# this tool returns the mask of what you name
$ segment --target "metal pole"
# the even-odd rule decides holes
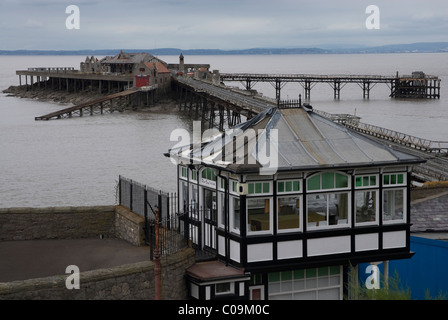
[[[161,300],[161,264],[160,259],[159,238],[159,211],[157,207],[155,210],[155,236],[156,234],[154,253],[154,259],[155,287],[155,300]]]

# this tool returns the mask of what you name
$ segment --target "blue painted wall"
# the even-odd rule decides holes
[[[448,242],[446,241],[428,239],[411,236],[411,251],[416,253],[411,259],[395,260],[389,262],[389,277],[395,276],[395,270],[397,271],[400,282],[403,287],[408,287],[411,291],[411,298],[419,300],[425,299],[425,293],[428,289],[431,297],[436,297],[440,292],[447,294],[446,298],[448,299]],[[363,284],[370,274],[364,274],[368,264],[359,264],[359,279]],[[384,270],[384,263],[379,266],[381,274],[381,281]]]

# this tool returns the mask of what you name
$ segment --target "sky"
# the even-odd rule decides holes
[[[59,50],[175,48],[186,49],[232,49],[298,47],[373,46],[422,42],[448,42],[448,0],[440,0],[273,0],[122,0],[0,0],[0,50]],[[378,29],[367,28],[366,22],[372,16],[373,12],[365,13],[368,5],[374,5],[379,9]],[[79,29],[75,28],[74,11],[65,11],[70,4],[79,7]]]

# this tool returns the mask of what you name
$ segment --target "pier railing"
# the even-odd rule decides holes
[[[35,68],[28,68],[28,71],[39,72],[58,73],[70,73],[77,72],[74,67],[39,67]]]
[[[356,131],[387,140],[412,148],[428,152],[439,153],[443,153],[448,154],[448,141],[434,141],[422,138],[417,137],[407,134],[399,132],[389,129],[365,123],[353,121],[350,120],[345,123],[346,126]]]

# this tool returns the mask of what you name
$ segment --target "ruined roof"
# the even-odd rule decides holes
[[[151,61],[149,60],[155,59],[155,57],[148,53],[129,53],[123,52],[121,51],[120,53],[114,56],[107,56],[101,60],[101,63],[106,64],[135,64],[137,63]]]
[[[155,63],[156,68],[158,73],[170,73],[170,72],[166,66],[165,65],[165,64],[159,61],[153,61],[149,62],[145,62],[145,64],[148,68],[153,69]]]
[[[304,170],[331,168],[342,168],[365,167],[377,165],[409,164],[424,162],[419,158],[415,156],[394,150],[313,112],[311,108],[301,107],[293,108],[273,108],[265,111],[248,121],[237,126],[232,130],[228,130],[223,134],[218,134],[200,143],[201,147],[192,148],[186,147],[173,149],[168,153],[172,156],[178,157],[188,163],[192,160],[200,163],[225,169],[236,173],[253,172],[259,171],[263,166],[260,155],[269,155],[269,144],[278,150],[277,165],[277,171]],[[237,147],[233,151],[233,139],[244,139],[245,135],[248,139],[244,146]],[[255,131],[259,133],[258,138],[250,134]],[[277,132],[278,138],[274,137]]]

